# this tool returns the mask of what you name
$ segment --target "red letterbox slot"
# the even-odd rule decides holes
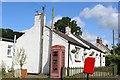
[[[82,72],[92,74],[94,73],[94,68],[95,58],[91,57],[87,57],[85,60],[84,67],[84,71]]]

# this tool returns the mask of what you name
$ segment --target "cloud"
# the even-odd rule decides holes
[[[82,35],[83,36],[81,37],[89,42],[90,42],[94,44],[97,37],[97,36],[89,32],[85,32],[85,30]]]
[[[88,19],[93,18],[98,20],[99,22],[100,27],[105,28],[112,28],[113,30],[113,27],[116,31],[118,28],[118,13],[116,8],[114,8],[111,6],[106,7],[100,4],[99,4],[95,6],[91,9],[89,8],[85,8],[80,14],[80,16],[85,18]]]
[[[56,20],[62,19],[62,16],[57,15],[59,16],[55,16],[54,21],[54,23],[58,21]],[[51,19],[47,24],[47,26],[51,26],[51,21],[52,23]]]
[[[110,46],[110,42],[107,40],[102,40],[104,45],[109,44]]]
[[[85,32],[84,30],[82,37],[84,39],[93,44],[97,43],[96,42],[96,40],[97,36],[89,32]],[[108,44],[109,48],[111,48],[111,44],[110,41],[106,40],[103,35],[102,40],[102,41],[104,45]]]
[[[81,17],[74,17],[71,19],[77,21],[77,25],[81,27],[84,27],[85,25],[85,23],[79,18]]]

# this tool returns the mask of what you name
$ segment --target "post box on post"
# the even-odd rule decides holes
[[[94,70],[95,58],[91,57],[87,57],[85,60],[84,67],[84,71],[82,72],[87,73],[87,80],[89,80],[89,74],[93,74],[94,72]]]

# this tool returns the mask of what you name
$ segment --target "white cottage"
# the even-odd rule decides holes
[[[26,32],[22,36],[17,39],[17,43],[16,44],[17,48],[24,48],[27,55],[27,59],[26,63],[27,62],[24,67],[25,68],[27,68],[29,74],[30,73],[34,73],[38,74],[40,73],[40,69],[42,69],[42,72],[45,73],[49,73],[49,69],[50,55],[49,41],[50,39],[49,40],[50,32],[50,28],[46,27],[44,27],[43,34],[44,34],[43,39],[43,56],[41,57],[40,48],[41,50],[40,46],[41,42],[41,36],[40,38],[41,32],[41,16],[38,12],[38,14],[35,14],[35,21],[33,27]],[[65,59],[66,57],[65,63],[65,67],[69,66],[68,65],[68,46],[69,46],[71,50],[73,48],[71,47],[77,46],[83,48],[88,48],[74,39],[60,32],[54,31],[53,32],[52,45],[61,45],[65,46]],[[84,49],[81,49],[81,51],[82,53]],[[40,58],[42,58],[42,62],[39,60],[41,60]],[[42,65],[42,68],[40,68],[41,66],[39,65]],[[71,63],[70,66],[72,66]],[[77,66],[81,67],[78,65],[77,65]]]
[[[97,37],[96,42],[96,44],[95,44],[97,48],[98,48],[104,52],[105,53],[111,54],[110,53],[110,49],[108,48],[108,44],[104,45],[101,38]]]
[[[84,49],[84,53],[82,54],[82,58],[83,56],[85,60],[86,57],[95,57],[95,61],[96,59],[95,63],[95,67],[105,66],[105,57],[102,57],[105,55],[103,51],[95,46],[91,43],[78,36],[76,36],[72,34],[69,32],[68,36],[72,37],[73,38],[78,41],[83,43],[89,47],[89,49]],[[84,62],[83,61],[83,63],[84,63]]]
[[[0,66],[3,65],[5,66],[6,70],[6,72],[10,70],[11,70],[12,65],[13,51],[12,53],[13,49],[13,40],[5,38],[1,38],[0,36]]]
[[[34,24],[32,28],[25,32],[22,36],[17,39],[16,48],[24,48],[27,55],[27,59],[26,64],[22,67],[27,68],[29,74],[30,73],[38,74],[41,73],[49,73],[50,57],[50,30],[52,30],[48,27],[44,26],[43,31],[43,36],[41,29],[42,29],[41,24],[41,14],[37,13],[36,12],[35,17]],[[105,58],[100,58],[100,55],[103,55],[103,52],[99,49],[90,43],[81,38],[71,34],[70,32],[70,28],[68,26],[66,29],[66,34],[64,34],[58,31],[54,30],[53,31],[52,42],[52,46],[57,45],[61,45],[65,47],[65,61],[64,63],[65,67],[83,67],[84,65],[84,61],[87,56],[90,56],[90,55],[93,51],[95,53],[91,55],[93,56],[91,57],[95,57],[96,59],[95,66],[105,66]],[[74,49],[75,49],[78,51],[74,54],[70,52]],[[41,46],[41,42],[43,39],[43,46]],[[85,51],[87,54],[88,55],[84,55]],[[43,47],[43,51],[41,48],[41,47]],[[41,49],[42,50],[42,54],[41,51]],[[101,61],[104,60],[103,62]],[[103,63],[100,63],[101,62]]]

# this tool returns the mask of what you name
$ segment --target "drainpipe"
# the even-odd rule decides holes
[[[68,65],[67,72],[67,76],[69,76],[69,60],[70,48],[70,43],[68,43]]]

